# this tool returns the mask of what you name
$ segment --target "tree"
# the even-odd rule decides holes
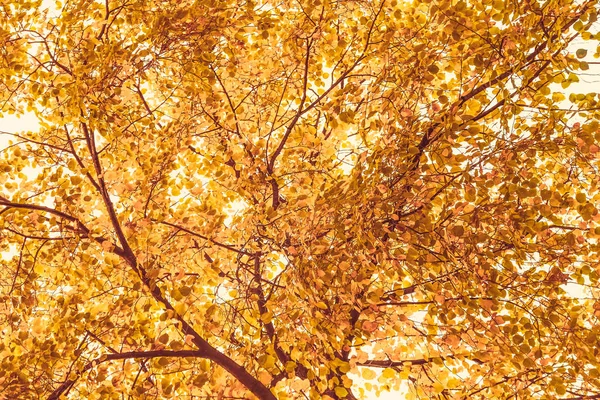
[[[386,0],[310,1],[72,0],[43,12],[40,1],[1,0],[0,5],[0,99],[3,114],[34,112],[41,124],[37,132],[2,132],[12,140],[2,150],[0,164],[0,245],[4,255],[0,276],[0,396],[9,399],[189,398],[352,399],[392,389],[407,391],[407,398],[596,398],[600,397],[598,256],[600,181],[598,150],[600,94],[564,92],[590,68],[585,48],[573,52],[573,40],[596,40],[597,1],[408,1]]]

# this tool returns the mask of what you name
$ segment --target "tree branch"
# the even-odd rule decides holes
[[[90,152],[97,177],[101,195],[113,227],[124,252],[125,258],[127,258],[132,266],[137,272],[137,268],[134,254],[126,238],[119,222],[103,176],[103,171],[95,145],[95,141],[93,133],[89,129],[86,123],[82,123],[81,125],[84,133],[89,152]]]
[[[449,356],[435,357],[426,358],[418,359],[410,359],[397,361],[387,360],[369,360],[362,362],[358,362],[357,365],[361,366],[377,368],[389,368],[402,367],[405,365],[409,364],[413,366],[418,365],[424,365],[438,360],[454,359],[461,356],[459,355],[447,355]],[[476,358],[469,358],[480,365],[484,362]]]
[[[81,370],[77,372],[77,379],[67,379],[56,389],[52,392],[48,398],[48,400],[58,400],[62,394],[69,390],[76,382],[79,377],[84,373],[90,370],[94,367],[104,362],[116,360],[135,359],[147,359],[161,357],[176,357],[181,358],[185,357],[208,358],[204,352],[200,350],[182,350],[178,351],[164,350],[158,350],[154,351],[138,351],[119,353],[105,354],[87,363]]]
[[[160,221],[159,223],[172,227],[187,233],[200,238],[214,244],[215,245],[237,253],[245,255],[252,256],[253,254],[243,250],[237,249],[231,245],[226,244],[215,241],[215,240],[200,234],[188,229],[176,224],[164,221]]]

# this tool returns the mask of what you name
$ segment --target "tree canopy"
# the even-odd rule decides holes
[[[468,399],[600,398],[599,212],[600,94],[569,92],[569,85],[588,75],[598,40],[596,0],[546,0],[278,0],[67,0],[46,9],[39,0],[0,0],[0,107],[3,115],[34,113],[41,123],[37,131],[3,132],[0,167],[0,395],[7,399],[357,399],[392,390],[411,398]]]

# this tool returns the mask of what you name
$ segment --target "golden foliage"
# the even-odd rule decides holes
[[[598,41],[596,0],[509,1],[387,0],[309,1],[73,0],[41,12],[41,1],[0,0],[0,105],[3,115],[35,112],[41,129],[30,132],[2,132],[11,141],[0,152],[0,247],[4,255],[0,273],[0,395],[7,399],[236,398],[285,399],[358,398],[388,390],[400,390],[409,398],[583,398],[600,395],[598,274],[600,94],[564,92],[590,70],[588,49],[573,49],[574,40]]]

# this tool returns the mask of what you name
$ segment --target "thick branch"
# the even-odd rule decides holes
[[[101,195],[106,208],[114,230],[127,258],[133,264],[135,264],[135,256],[126,238],[119,222],[103,176],[103,171],[95,145],[95,141],[93,133],[88,128],[87,124],[83,123],[81,124],[89,151],[92,158],[97,177]]]
[[[6,206],[4,210],[0,211],[0,215],[1,214],[8,210],[12,208],[33,210],[40,211],[54,215],[62,219],[67,220],[71,222],[75,222],[79,225],[83,225],[78,219],[70,215],[55,209],[49,207],[32,204],[18,203],[12,202],[5,198],[0,195],[0,205]]]

